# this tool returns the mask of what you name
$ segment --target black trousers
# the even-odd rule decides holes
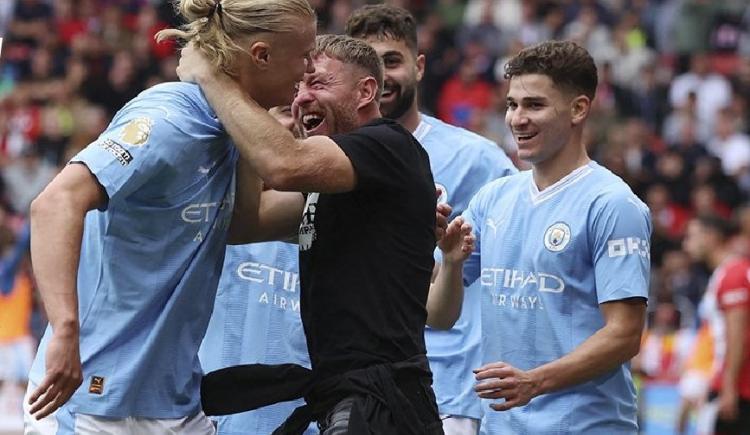
[[[321,435],[358,435],[350,430],[349,423],[353,412],[357,412],[357,409],[361,408],[366,397],[356,395],[347,397],[338,402],[329,412],[324,419],[318,422],[318,426]],[[430,435],[444,435],[441,421],[437,420],[425,425],[425,434]],[[421,412],[430,414],[429,410],[425,409]],[[420,418],[425,418],[421,414]]]

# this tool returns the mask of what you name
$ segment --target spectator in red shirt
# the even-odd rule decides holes
[[[476,116],[476,111],[483,111],[489,108],[491,100],[492,84],[480,76],[479,65],[467,58],[460,66],[457,73],[445,83],[440,93],[438,104],[438,117],[448,123],[466,128],[473,116]]]
[[[707,291],[707,296],[715,299],[708,305],[714,305],[716,316],[711,323],[715,344],[715,358],[721,363],[716,365],[717,369],[711,385],[710,401],[718,399],[718,415],[715,428],[717,435],[738,434],[750,434],[750,321],[750,259],[736,256],[732,253],[730,242],[735,232],[734,226],[727,220],[716,216],[700,216],[689,223],[684,242],[684,248],[694,259],[704,261],[714,270]]]

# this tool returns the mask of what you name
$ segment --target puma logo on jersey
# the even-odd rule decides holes
[[[497,231],[500,226],[504,223],[505,219],[501,217],[496,220],[489,218],[486,219],[486,225],[493,230],[493,235],[497,236]]]
[[[92,376],[90,382],[88,393],[100,395],[103,393],[104,383],[104,377],[96,376]]]

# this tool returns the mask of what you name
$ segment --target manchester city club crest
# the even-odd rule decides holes
[[[565,222],[559,222],[550,226],[546,231],[544,237],[544,245],[549,251],[556,252],[562,251],[569,243],[571,235],[570,227]]]

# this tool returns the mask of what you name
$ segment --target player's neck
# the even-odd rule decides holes
[[[358,118],[360,126],[366,124],[372,120],[380,118],[382,116],[377,103],[373,102],[365,106],[358,109]]]
[[[256,86],[251,74],[247,74],[240,70],[240,74],[238,74],[236,79],[241,89],[245,91],[248,96],[257,102],[263,99],[259,92],[256,91],[263,88]]]
[[[569,144],[562,148],[557,154],[542,162],[536,163],[532,165],[532,172],[534,181],[537,187],[540,192],[557,182],[575,170],[589,163],[590,159],[582,143],[578,142]]]
[[[411,107],[397,120],[402,126],[413,134],[419,125],[421,118],[418,108],[417,98],[415,98],[413,102]]]

